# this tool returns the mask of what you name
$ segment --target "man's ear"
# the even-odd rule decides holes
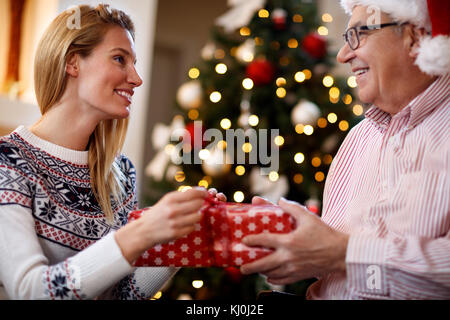
[[[406,47],[409,52],[409,56],[413,59],[416,59],[420,45],[420,39],[427,34],[426,30],[423,28],[419,28],[411,24],[409,24],[405,27],[404,38]]]
[[[77,76],[78,78],[79,70],[79,55],[77,54],[71,54],[68,58],[66,64],[66,73],[71,76],[76,78]]]

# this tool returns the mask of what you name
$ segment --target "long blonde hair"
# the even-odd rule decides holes
[[[43,115],[61,99],[67,84],[66,63],[73,54],[78,54],[82,57],[88,57],[95,47],[101,43],[108,29],[113,26],[119,26],[130,32],[134,41],[135,37],[134,25],[129,16],[119,10],[113,9],[106,5],[100,4],[96,8],[86,5],[82,5],[66,11],[57,16],[46,30],[39,43],[36,53],[34,69],[34,76],[35,90],[38,104]],[[115,160],[123,146],[128,125],[128,118],[126,119],[118,119],[104,120],[99,123],[89,139],[89,159],[90,179],[93,192],[108,221],[112,223],[114,219],[114,214],[111,202],[111,194],[118,204],[125,192],[124,187],[124,176]],[[79,26],[69,28],[68,21],[73,18],[74,11],[79,14]]]

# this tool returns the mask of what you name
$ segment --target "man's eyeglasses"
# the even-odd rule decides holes
[[[362,31],[366,31],[377,30],[390,26],[399,25],[398,23],[392,22],[394,23],[389,23],[379,24],[367,26],[360,26],[354,27],[347,29],[343,35],[344,39],[344,41],[348,43],[349,47],[353,50],[355,50],[359,47],[360,43],[360,32]]]

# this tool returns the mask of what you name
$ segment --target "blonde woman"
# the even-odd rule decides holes
[[[193,226],[200,218],[198,211],[208,193],[203,189],[193,189],[183,193],[175,192],[166,195],[139,220],[126,224],[128,213],[137,208],[134,167],[124,155],[119,155],[124,142],[134,90],[143,83],[135,68],[134,29],[131,19],[123,12],[103,5],[96,7],[80,6],[81,28],[67,28],[67,21],[73,12],[63,12],[49,26],[39,44],[35,62],[35,90],[42,116],[40,120],[29,128],[21,126],[8,136],[0,138],[0,285],[10,299],[149,299],[178,269],[168,267],[154,268],[133,268],[133,261],[150,247],[184,236],[193,230]]]

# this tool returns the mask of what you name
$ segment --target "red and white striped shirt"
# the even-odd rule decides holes
[[[346,273],[333,273],[322,278],[311,286],[308,292],[309,299],[450,299],[450,183],[448,175],[450,168],[450,74],[439,78],[397,114],[392,116],[373,106],[365,114],[366,118],[351,130],[339,150],[331,166],[326,182],[322,220],[335,229],[350,234],[346,257]]]

